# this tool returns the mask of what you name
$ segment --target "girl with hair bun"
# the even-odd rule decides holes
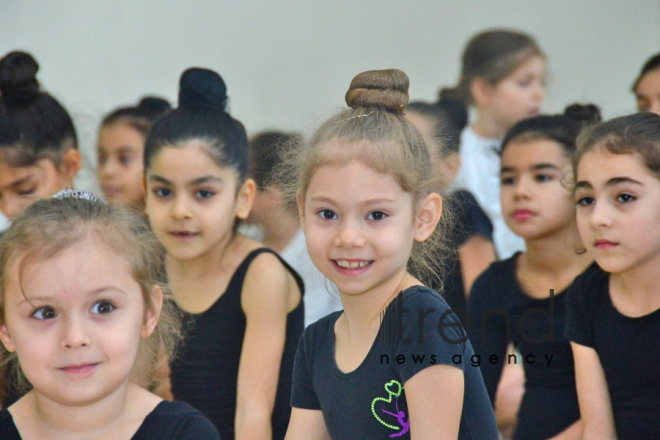
[[[82,160],[77,147],[77,138],[73,123],[68,113],[56,99],[41,90],[36,77],[39,66],[32,56],[24,52],[11,52],[0,60],[0,209],[11,221],[15,218],[37,199],[50,197],[59,191],[73,185],[73,179],[81,168]]]
[[[287,440],[361,438],[463,439],[498,440],[495,420],[479,370],[469,364],[474,352],[460,321],[440,295],[423,284],[434,279],[432,269],[444,246],[446,225],[441,223],[442,200],[433,173],[431,157],[422,136],[403,115],[408,98],[408,76],[395,69],[363,72],[354,78],[345,97],[349,108],[333,116],[318,129],[307,146],[291,152],[287,162],[290,174],[298,178],[291,193],[295,195],[310,257],[319,270],[337,286],[344,310],[332,313],[306,328],[298,346],[293,374],[292,411]]]
[[[480,364],[485,384],[493,405],[503,369],[513,364],[522,364],[525,375],[525,389],[518,413],[514,439],[542,440],[551,438],[557,440],[581,439],[582,430],[576,392],[573,359],[569,343],[562,335],[565,313],[566,288],[592,263],[592,258],[581,250],[575,219],[575,205],[565,181],[571,172],[570,159],[576,147],[576,139],[582,127],[600,120],[599,109],[593,105],[583,106],[575,104],[566,108],[564,115],[543,115],[521,121],[510,129],[502,143],[501,199],[503,216],[510,229],[525,240],[526,252],[518,252],[508,259],[493,263],[474,283],[468,301],[471,326],[470,337],[476,353],[488,361]],[[520,352],[507,356],[507,348],[512,343]],[[495,354],[496,362],[490,360]]]
[[[155,234],[166,250],[166,270],[175,301],[187,320],[186,335],[180,354],[171,364],[172,392],[176,400],[183,400],[201,411],[216,425],[222,439],[283,439],[290,415],[291,378],[296,345],[304,328],[303,285],[299,275],[273,251],[237,232],[238,223],[248,218],[255,194],[255,183],[248,175],[248,141],[243,125],[226,112],[227,95],[224,81],[216,72],[192,67],[183,73],[180,80],[179,107],[158,119],[147,136],[145,147],[146,212]]]
[[[98,136],[97,153],[98,158],[96,172],[98,180],[105,197],[110,203],[130,206],[143,211],[144,205],[144,191],[143,187],[144,165],[144,145],[148,131],[155,120],[170,109],[169,103],[165,100],[154,97],[145,97],[135,106],[123,107],[116,109],[104,117],[101,123]]]
[[[632,90],[636,97],[638,110],[652,112],[660,115],[660,52],[650,58],[643,66],[639,75],[633,85]]]
[[[460,146],[461,168],[453,183],[454,188],[467,190],[472,193],[493,224],[493,238],[499,259],[509,258],[514,252],[524,248],[523,240],[509,230],[502,217],[499,199],[499,180],[500,162],[499,151],[502,140],[509,129],[520,120],[539,114],[544,95],[545,81],[545,56],[533,38],[524,33],[507,30],[490,30],[474,36],[468,43],[463,52],[461,75],[455,89],[444,89],[440,92],[441,98],[453,97],[476,109],[476,120],[462,132]]]

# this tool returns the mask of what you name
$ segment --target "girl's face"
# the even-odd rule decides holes
[[[100,239],[90,236],[46,260],[26,263],[21,273],[18,258],[9,266],[4,295],[5,307],[4,323],[0,328],[0,337],[7,350],[16,352],[22,370],[38,394],[58,404],[79,406],[93,404],[125,388],[135,362],[141,337],[147,337],[155,330],[163,294],[156,286],[151,293],[155,310],[146,309],[142,291],[139,284],[133,278],[128,260],[101,243]]]
[[[248,217],[254,197],[254,183],[250,178],[236,191],[239,183],[236,171],[232,168],[218,166],[201,146],[199,141],[194,140],[175,147],[163,147],[153,158],[146,174],[146,212],[156,236],[166,249],[169,257],[179,260],[192,260],[212,254],[221,254],[233,235],[233,226],[236,218],[244,219]]]
[[[523,119],[535,116],[539,114],[545,91],[545,60],[539,56],[534,56],[522,64],[509,75],[494,86],[487,86],[483,102],[480,106],[480,111],[487,111],[505,132],[516,123]]]
[[[321,166],[312,177],[304,200],[298,199],[299,210],[309,254],[316,267],[337,286],[342,294],[358,295],[384,288],[389,293],[396,288],[406,271],[406,265],[411,253],[417,230],[418,222],[413,214],[413,196],[403,190],[391,174],[380,174],[356,159],[344,166]]]
[[[51,197],[58,192],[71,186],[74,178],[81,167],[81,157],[78,150],[71,148],[64,154],[59,169],[51,159],[45,158],[40,159],[32,165],[23,167],[12,166],[0,157],[0,209],[11,221],[19,215],[30,205],[37,200]]]
[[[658,114],[660,115],[660,67],[647,73],[640,79],[635,90],[635,94],[637,99],[637,106],[640,111],[647,111]]]
[[[103,127],[99,133],[98,148],[97,178],[105,197],[110,203],[140,207],[144,204],[144,194],[142,186],[144,167],[143,160],[145,137],[128,123],[118,122]]]
[[[602,269],[611,273],[618,273],[644,266],[659,267],[660,261],[660,181],[643,163],[641,158],[635,154],[613,154],[597,147],[582,156],[578,165],[575,198],[577,202],[577,223],[580,235],[585,246]]]
[[[570,173],[570,163],[561,145],[556,142],[545,140],[514,141],[507,145],[502,154],[501,173],[501,188],[500,195],[503,216],[507,225],[513,232],[527,240],[545,238],[564,230],[575,223],[575,207],[569,190],[562,185],[562,178]]]

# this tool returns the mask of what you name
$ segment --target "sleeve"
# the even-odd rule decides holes
[[[589,281],[589,271],[579,276],[578,276],[568,288],[566,294],[566,303],[564,337],[570,341],[582,345],[593,348],[595,347],[593,328],[590,317],[591,313],[587,306],[587,301],[590,282]]]
[[[170,438],[180,440],[220,440],[220,437],[215,427],[203,414],[196,412],[187,417],[185,423],[183,423],[180,430],[177,435]]]
[[[317,324],[313,324],[305,330],[299,342],[294,361],[291,398],[291,406],[296,408],[320,410],[321,406],[313,386],[311,366],[313,362],[310,358],[312,353],[313,331]]]
[[[495,402],[495,396],[505,362],[501,361],[506,355],[507,347],[511,340],[511,327],[507,325],[505,316],[507,316],[500,299],[503,295],[496,288],[497,284],[493,273],[495,269],[492,265],[475,280],[467,303],[469,330],[469,335],[475,354],[481,357],[480,367],[487,391],[492,404]],[[492,363],[489,359],[494,355],[498,357],[498,362]]]
[[[455,205],[455,212],[456,218],[455,220],[456,228],[454,240],[457,248],[476,235],[480,235],[487,239],[492,240],[493,227],[491,222],[474,197],[470,192],[463,190],[458,190],[453,197],[453,202]]]
[[[449,365],[463,369],[466,344],[468,339],[465,326],[438,294],[428,288],[411,294],[403,302],[401,308],[401,329],[394,345],[395,359],[399,359],[401,355],[405,356],[403,363],[396,362],[395,367],[404,384],[416,374],[426,368],[440,364]]]

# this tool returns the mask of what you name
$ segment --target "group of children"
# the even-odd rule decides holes
[[[216,71],[192,67],[181,74],[177,107],[153,96],[107,114],[99,128],[97,177],[105,199],[70,188],[82,162],[72,120],[60,103],[39,88],[36,60],[18,51],[0,59],[0,208],[12,223],[0,239],[0,397],[0,439],[361,439],[384,438],[497,440],[502,434],[518,439],[660,439],[660,366],[658,269],[660,250],[660,115],[660,59],[660,54],[647,62],[633,87],[641,113],[602,122],[596,105],[570,105],[561,115],[542,115],[546,57],[533,39],[524,33],[496,30],[476,35],[465,48],[458,86],[441,91],[438,103],[408,102],[408,76],[396,69],[363,72],[354,78],[345,97],[348,108],[333,115],[306,141],[294,133],[264,133],[249,139],[244,126],[227,112],[227,87]],[[468,126],[468,106],[474,106],[477,118]]]

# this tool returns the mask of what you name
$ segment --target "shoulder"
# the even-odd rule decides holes
[[[306,327],[301,338],[301,344],[305,345],[307,349],[318,348],[328,344],[332,344],[332,337],[334,330],[334,326],[337,320],[344,311],[337,311],[327,315]]]
[[[515,281],[515,267],[518,254],[517,254],[507,259],[493,262],[483,273],[478,276],[473,285],[471,294],[478,291],[483,290],[491,291],[492,290],[502,291],[502,289],[509,288],[512,281]]]
[[[303,290],[303,285],[299,275],[285,262],[273,251],[267,248],[259,248],[250,252],[242,264],[246,265],[242,291],[242,298],[244,305],[252,299],[280,302],[288,298],[289,294],[297,290],[302,294]]]
[[[215,440],[219,439],[219,435],[211,422],[200,412],[184,402],[176,401],[178,402],[162,401],[145,419],[140,431],[147,433],[147,436],[141,437],[136,436],[136,438],[144,438],[145,440],[149,438],[148,433],[158,433],[158,437],[153,438],[163,438],[164,435],[169,435],[169,438],[180,440]]]
[[[582,274],[578,275],[567,289],[567,302],[577,305],[587,306],[587,302],[596,305],[604,296],[608,294],[608,289],[609,273],[605,272],[595,263],[592,263]]]
[[[4,440],[20,440],[20,436],[18,432],[12,417],[8,410],[4,410],[0,411],[0,438]]]

